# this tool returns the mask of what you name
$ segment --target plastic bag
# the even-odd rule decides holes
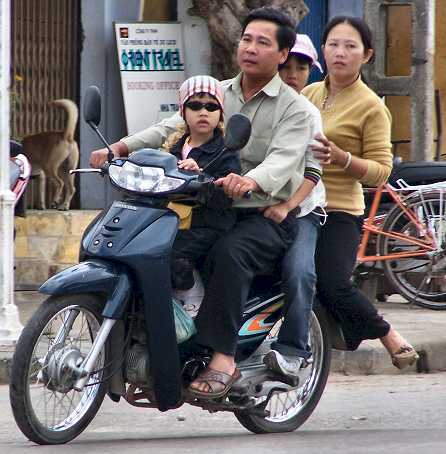
[[[174,315],[176,335],[177,339],[177,343],[182,343],[191,338],[196,332],[195,324],[193,320],[183,308],[182,305],[173,298],[172,300]]]

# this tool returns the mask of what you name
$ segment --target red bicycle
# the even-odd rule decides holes
[[[381,263],[384,275],[396,291],[409,301],[420,306],[439,310],[446,309],[446,182],[424,185],[411,186],[398,179],[399,188],[386,184],[374,189],[366,190],[375,193],[369,215],[363,226],[363,235],[358,254],[358,264],[364,264],[369,262]],[[394,207],[386,214],[377,214],[384,193],[391,201]]]

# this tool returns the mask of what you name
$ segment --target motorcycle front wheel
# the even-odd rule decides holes
[[[310,323],[309,343],[312,351],[312,361],[307,367],[311,368],[307,379],[303,383],[299,383],[297,388],[287,392],[277,392],[271,398],[266,408],[269,414],[267,418],[243,412],[235,412],[235,416],[242,425],[250,431],[257,434],[287,432],[294,431],[306,421],[315,409],[321,397],[326,385],[330,369],[331,359],[331,344],[329,336],[329,327],[327,317],[321,308],[316,306],[313,311]]]
[[[13,359],[11,371],[10,398],[13,414],[17,424],[25,436],[32,441],[39,444],[62,444],[74,439],[86,428],[98,411],[106,393],[105,370],[109,355],[107,343],[100,353],[98,359],[85,387],[79,392],[73,389],[77,378],[69,366],[74,364],[79,365],[89,352],[101,325],[101,313],[104,303],[99,297],[89,294],[76,295],[49,297],[39,308],[26,325],[18,341]]]

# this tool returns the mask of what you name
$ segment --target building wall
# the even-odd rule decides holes
[[[442,118],[442,128],[446,133],[446,35],[444,31],[444,25],[446,22],[446,1],[436,1],[436,15],[435,19],[436,35],[435,62],[435,83],[436,89],[438,89],[440,93],[441,110]],[[445,159],[446,153],[446,139],[443,137],[441,152],[443,154],[442,159]]]
[[[361,17],[363,16],[363,2],[360,0],[328,0],[328,15],[329,19],[335,16],[340,15],[349,15]]]
[[[102,95],[102,118],[100,129],[111,144],[126,135],[126,127],[114,32],[112,22],[138,21],[141,13],[146,21],[178,20],[183,23],[186,65],[186,75],[208,74],[210,70],[210,42],[206,23],[203,19],[190,16],[186,10],[192,6],[192,0],[181,0],[176,3],[172,0],[147,0],[141,9],[140,0],[94,0],[82,0],[82,24],[85,38],[81,55],[81,101],[87,86],[94,84],[100,88]],[[80,176],[80,194],[81,208],[86,209],[101,208],[112,201],[116,194],[114,190],[99,177],[86,174]],[[80,126],[80,142],[81,156],[80,167],[88,167],[89,158],[92,150],[102,147],[102,144],[95,134],[81,119]]]
[[[307,34],[311,39],[318,53],[321,64],[323,64],[321,45],[323,30],[327,21],[327,0],[305,0],[305,3],[309,9],[309,14],[298,24],[297,31],[299,33]],[[310,83],[322,80],[324,76],[317,68],[313,66],[308,83]]]
[[[411,6],[389,6],[388,11],[388,30],[387,69],[387,75],[409,75],[411,70],[411,50],[412,46],[411,31],[412,15]],[[446,2],[437,1],[435,5],[435,57],[434,61],[435,89],[440,90],[440,95],[443,131],[446,126],[446,35],[442,32],[446,17]],[[387,97],[386,102],[392,114],[393,119],[392,134],[392,140],[411,140],[411,134],[410,97]],[[410,155],[410,144],[400,144],[393,151],[407,161]],[[446,140],[442,141],[441,153],[446,155]],[[437,138],[436,116],[434,114],[434,138]],[[432,144],[432,156],[434,159],[436,145]],[[402,29],[406,33],[401,33]]]
[[[211,50],[210,39],[207,25],[204,19],[196,16],[192,16],[188,14],[188,10],[192,5],[192,0],[179,0],[177,5],[178,19],[183,25],[183,35],[185,47],[185,66],[186,76],[189,77],[200,74],[210,74],[211,68]]]
[[[102,119],[100,128],[104,135],[111,143],[125,135],[125,121],[120,79],[113,26],[113,21],[134,21],[138,20],[140,4],[139,0],[128,0],[124,2],[117,0],[97,0],[93,2],[89,0],[83,0],[81,6],[81,14],[83,31],[85,37],[81,54],[81,72],[80,76],[81,102],[87,86],[94,84],[98,86],[102,94]],[[92,209],[101,208],[112,199],[112,189],[99,177],[86,174],[80,176],[80,195],[81,209]],[[91,151],[103,146],[96,134],[80,119],[80,167],[87,167]]]
[[[411,69],[411,6],[392,6],[388,8],[388,18],[387,22],[388,34],[386,64],[386,74],[389,76],[405,76],[410,75]],[[411,136],[411,102],[410,97],[404,96],[387,96],[386,103],[392,115],[393,120],[392,125],[392,140],[397,141],[410,140]],[[394,153],[407,161],[410,156],[410,143],[394,144]],[[401,33],[400,30],[405,30],[405,33]]]

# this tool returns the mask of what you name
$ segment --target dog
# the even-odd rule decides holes
[[[73,139],[78,119],[78,108],[74,102],[68,99],[58,99],[50,102],[50,105],[64,108],[67,113],[67,122],[64,130],[54,131],[47,131],[30,135],[24,137],[22,142],[23,148],[23,154],[27,156],[31,163],[33,170],[33,175],[38,175],[38,188],[36,209],[46,209],[45,180],[51,184],[50,208],[56,208],[60,210],[68,210],[72,199],[75,193],[74,174],[70,175],[70,170],[76,169],[79,161],[79,148],[77,142]]]

